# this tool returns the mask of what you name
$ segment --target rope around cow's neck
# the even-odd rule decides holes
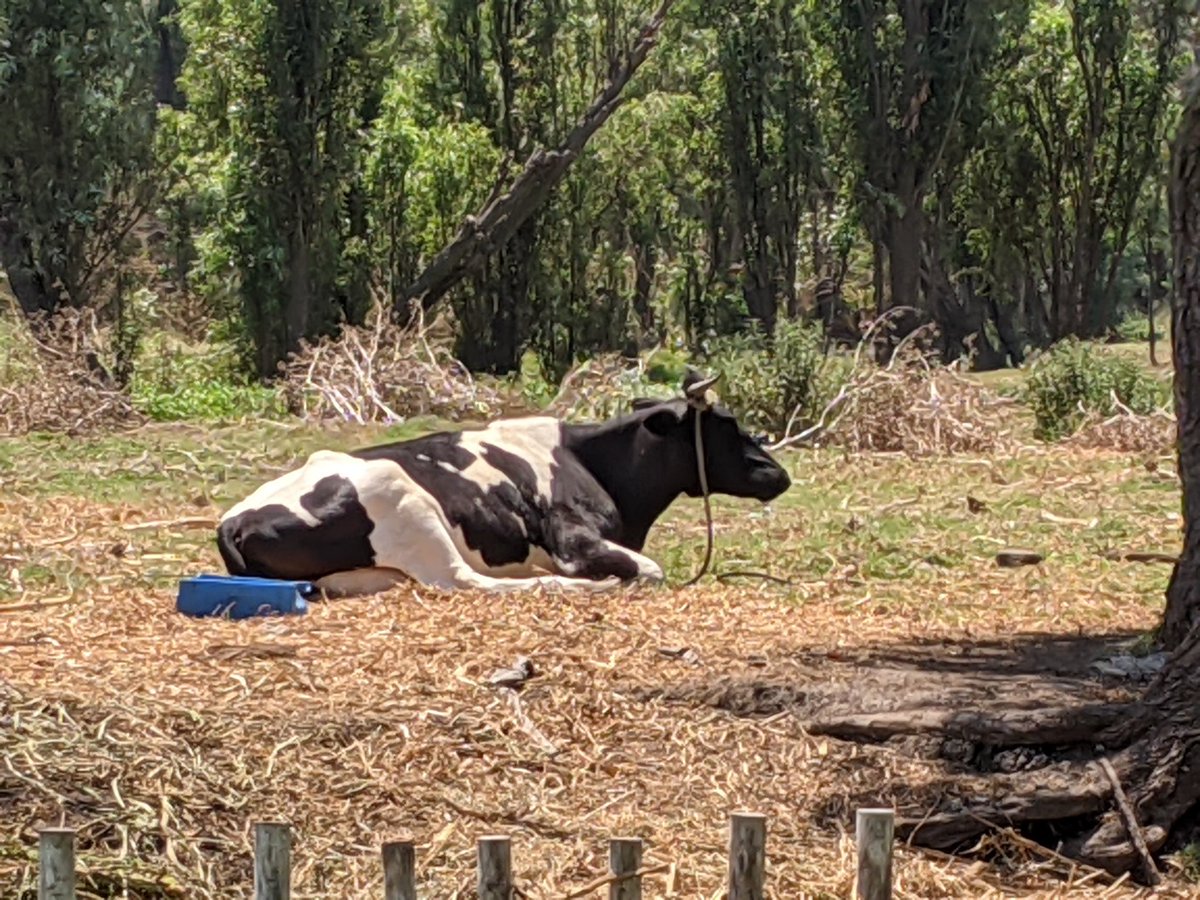
[[[688,582],[682,583],[681,587],[688,587],[697,583],[708,571],[713,553],[714,539],[714,526],[707,477],[701,423],[703,409],[694,405],[695,440],[698,471],[706,519],[706,553],[700,569]],[[783,584],[789,584],[790,580],[762,572],[746,570],[721,573],[716,576],[718,580],[737,577],[760,578]]]
[[[702,409],[693,406],[694,411],[696,452],[699,477],[705,511],[707,535],[706,552],[701,568],[694,577],[680,587],[688,587],[698,582],[707,572],[711,561],[714,539],[714,528],[706,472],[706,463],[704,453],[701,422],[702,416]]]

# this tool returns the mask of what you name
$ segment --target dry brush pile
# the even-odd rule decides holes
[[[33,432],[52,432],[78,435],[136,427],[146,419],[136,411],[127,393],[114,387],[99,364],[97,348],[102,342],[93,313],[85,310],[65,310],[52,317],[39,317],[31,321],[12,318],[18,334],[7,351],[0,350],[0,434],[21,435]]]
[[[1173,414],[1165,410],[1160,410],[1148,415],[1139,414],[1123,409],[1116,414],[1106,418],[1091,415],[1082,425],[1077,432],[1067,439],[1067,443],[1081,448],[1142,453],[1166,454],[1174,451],[1176,439],[1176,420]]]
[[[418,316],[411,325],[400,325],[378,305],[364,326],[345,326],[339,334],[304,343],[281,367],[284,395],[290,412],[310,421],[332,420],[356,423],[393,423],[420,416],[436,416],[454,421],[491,418],[512,409],[512,398],[504,392],[480,383],[452,356],[449,339],[442,328],[426,328],[423,317]]]

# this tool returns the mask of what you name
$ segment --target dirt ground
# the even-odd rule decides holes
[[[564,898],[605,871],[608,838],[632,834],[646,840],[646,863],[668,869],[647,879],[646,897],[717,898],[724,889],[726,817],[743,808],[768,815],[767,888],[772,897],[849,897],[854,883],[853,815],[858,806],[926,809],[951,775],[1030,762],[990,759],[976,748],[898,740],[883,745],[846,742],[810,733],[805,723],[834,715],[941,705],[1022,707],[1133,697],[1141,682],[1098,674],[1092,661],[1139,647],[1161,611],[1155,604],[1166,567],[1077,562],[1093,550],[1077,527],[1054,531],[1065,561],[1014,570],[997,568],[986,553],[968,553],[899,581],[879,575],[882,549],[857,563],[788,570],[792,584],[743,579],[588,596],[536,594],[499,598],[404,588],[371,598],[315,603],[306,616],[233,622],[189,619],[172,609],[180,558],[191,571],[217,571],[206,522],[220,503],[211,497],[190,498],[197,478],[185,471],[169,490],[137,499],[102,499],[46,487],[14,468],[24,481],[0,497],[0,556],[25,579],[23,593],[0,608],[0,896],[32,896],[37,827],[63,822],[78,829],[84,896],[243,898],[251,889],[252,822],[277,819],[292,823],[295,898],[380,896],[379,845],[400,835],[416,841],[419,888],[429,897],[473,896],[474,840],[492,832],[512,835],[517,882],[530,898]],[[900,845],[894,881],[896,897],[1126,897],[1145,892],[1068,863],[1018,835],[999,833],[954,857]],[[718,545],[718,565],[804,560],[810,540],[839,557],[858,502],[811,505],[801,498]],[[1081,475],[1078,459],[1034,460],[1034,495],[1061,473],[1092,480],[1098,496],[1123,479],[1150,477],[1141,460],[1114,456]],[[905,477],[922,463],[883,462],[893,493],[869,502],[922,527],[943,511],[934,487],[907,504]],[[674,544],[698,545],[695,523],[682,514],[664,525],[653,553],[672,559],[674,581],[695,556],[672,556]],[[523,654],[537,671],[519,692],[491,686],[489,676]],[[816,497],[822,480],[849,486],[850,462],[832,464],[808,477]],[[1195,885],[1173,870],[1158,897],[1200,896]],[[1101,533],[1135,534],[1141,507]],[[948,476],[946,492],[979,491],[960,474]],[[1162,547],[1172,525],[1141,536]]]

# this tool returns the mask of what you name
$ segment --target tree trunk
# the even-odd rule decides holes
[[[924,228],[922,202],[915,186],[915,164],[908,163],[902,170],[898,178],[897,197],[903,205],[903,212],[899,214],[889,212],[888,217],[887,235],[891,288],[890,306],[908,306],[921,309],[920,282]]]
[[[176,109],[183,109],[185,105],[184,99],[177,86],[178,78],[181,70],[186,49],[178,24],[170,18],[178,12],[178,0],[159,0],[154,20],[154,28],[158,42],[158,53],[156,58],[154,95],[157,102],[169,105]]]
[[[526,162],[524,169],[505,193],[497,193],[487,200],[479,212],[466,218],[453,239],[439,252],[415,281],[405,289],[398,314],[404,318],[410,300],[419,300],[424,309],[430,309],[458,283],[485,264],[492,248],[506,244],[523,224],[538,211],[597,130],[603,125],[622,103],[622,91],[652,50],[674,0],[662,0],[658,9],[642,30],[636,43],[626,54],[620,66],[571,131],[553,151],[535,150]]]
[[[932,814],[914,809],[912,817],[902,816],[896,831],[916,843],[949,851],[996,826],[1007,825],[1017,828],[1056,821],[1073,835],[1063,842],[1062,853],[1115,874],[1146,864],[1130,836],[1127,816],[1116,801],[1119,784],[1150,854],[1164,848],[1173,827],[1200,803],[1200,779],[1193,775],[1200,763],[1200,711],[1195,700],[1195,684],[1200,675],[1200,627],[1193,632],[1140,701],[1123,710],[1113,707],[1022,711],[1018,721],[1001,715],[990,719],[965,715],[960,710],[928,711],[893,722],[852,720],[816,724],[811,730],[827,734],[867,735],[876,741],[886,734],[920,733],[922,726],[996,747],[1072,743],[1111,751],[1083,763],[1053,764],[1029,773],[995,777],[989,780],[963,779],[951,787],[939,786],[948,799]],[[1109,761],[1117,783],[1105,771],[1104,761]],[[1154,875],[1142,872],[1148,882]]]
[[[1185,531],[1184,548],[1171,577],[1160,640],[1169,648],[1177,646],[1200,619],[1200,106],[1194,93],[1181,118],[1172,155],[1169,203],[1174,256],[1174,293],[1172,305],[1172,336],[1175,372],[1174,393],[1177,418],[1178,468],[1182,486],[1182,508]]]
[[[301,339],[307,336],[312,304],[311,253],[301,220],[297,222],[289,241],[290,247],[287,263],[287,290],[285,310],[286,341],[283,351],[285,355],[297,349]]]
[[[54,313],[63,303],[63,299],[58,291],[49,287],[35,266],[27,244],[20,232],[19,225],[0,212],[0,266],[6,275],[10,288],[26,316],[42,313]]]
[[[633,303],[640,331],[639,340],[646,341],[654,339],[656,327],[652,299],[657,267],[657,248],[651,235],[643,233],[640,228],[632,248],[635,267],[635,279]]]

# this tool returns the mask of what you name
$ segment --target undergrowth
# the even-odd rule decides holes
[[[719,388],[724,402],[739,415],[747,427],[783,436],[794,413],[793,432],[814,423],[848,377],[849,365],[842,357],[824,355],[821,326],[792,320],[782,320],[769,337],[758,330],[714,340],[709,348],[706,360],[707,367],[724,375]]]
[[[216,344],[199,350],[174,345],[162,334],[145,344],[132,378],[131,391],[135,407],[154,421],[220,421],[250,416],[264,418],[279,417],[287,412],[276,388],[253,382],[241,372],[235,347],[230,344]]]
[[[1110,416],[1124,408],[1136,414],[1149,415],[1169,401],[1169,385],[1147,372],[1132,360],[1119,356],[1099,353],[1093,348],[1072,337],[1057,344],[1034,362],[1021,396],[1035,416],[1035,436],[1042,440],[1055,441],[1072,435],[1090,415]]]

